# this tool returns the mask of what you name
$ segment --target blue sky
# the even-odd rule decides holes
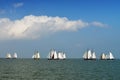
[[[6,53],[9,52],[13,54],[13,52],[17,52],[19,57],[25,57],[30,58],[34,52],[34,51],[38,50],[41,54],[41,57],[46,58],[50,49],[54,48],[58,51],[62,51],[66,52],[67,56],[70,58],[81,58],[86,49],[92,49],[95,51],[98,58],[102,52],[108,53],[109,51],[113,52],[114,56],[118,58],[120,58],[120,40],[119,36],[120,32],[120,25],[119,21],[120,17],[120,9],[119,11],[120,5],[119,6],[120,1],[118,0],[0,0],[0,57],[5,57]]]

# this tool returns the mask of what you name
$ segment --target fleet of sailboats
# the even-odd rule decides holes
[[[51,49],[49,53],[47,58],[49,59],[47,60],[62,60],[66,59],[66,54],[62,51],[58,51],[58,53],[55,49]],[[94,51],[90,49],[86,51],[85,52],[83,55],[83,59],[86,60],[96,60],[97,59],[95,51]],[[109,52],[109,54],[102,53],[100,57],[100,60],[114,60],[115,59],[112,53],[113,52]],[[16,51],[13,55],[13,56],[9,53],[6,54],[6,59],[12,59],[10,58],[17,59],[17,56],[18,58]],[[36,60],[40,59],[40,54],[38,51],[34,53],[32,57],[32,58]]]
[[[83,59],[86,60],[96,60],[97,58],[96,57],[96,53],[94,51],[90,50],[87,51],[86,50],[83,56]],[[110,53],[106,55],[105,53],[102,53],[100,57],[101,60],[114,60],[115,59],[112,53],[113,52],[108,52]]]
[[[6,59],[12,59],[10,58],[16,59],[17,57],[17,53],[14,53],[13,56],[9,53],[6,54]]]
[[[48,59],[51,60],[66,59],[66,54],[64,52],[60,51],[57,53],[57,51],[53,49],[51,50],[50,51],[48,55]]]

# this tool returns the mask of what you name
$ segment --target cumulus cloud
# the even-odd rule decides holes
[[[19,3],[15,3],[13,4],[14,8],[17,8],[23,6],[23,3],[21,2]]]
[[[0,39],[34,39],[41,38],[42,36],[51,34],[61,31],[76,31],[82,28],[87,27],[92,25],[100,27],[107,26],[99,22],[94,23],[96,22],[94,22],[90,23],[82,21],[83,20],[70,20],[65,17],[60,17],[56,16],[58,17],[43,16],[39,16],[29,15],[30,16],[25,16],[25,17],[19,20],[15,20],[13,21],[7,18],[1,18],[0,21]]]

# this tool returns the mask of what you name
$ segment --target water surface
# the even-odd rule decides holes
[[[0,59],[0,79],[3,80],[119,80],[120,78],[120,60],[96,60],[90,61],[92,60],[86,61],[85,59],[85,61],[81,59],[76,59],[58,60],[52,60],[42,59],[38,60],[28,59]]]

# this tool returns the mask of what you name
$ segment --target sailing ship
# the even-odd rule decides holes
[[[99,58],[102,60],[106,60],[107,56],[107,55],[104,54],[106,53],[102,53],[101,57]]]
[[[51,49],[48,55],[48,60],[59,60],[63,59],[61,60],[66,59],[66,54],[64,52],[60,51],[57,53],[57,51],[53,49]]]
[[[37,50],[37,52],[33,54],[32,58],[35,60],[39,60],[40,58],[40,54]]]
[[[17,57],[17,53],[14,53],[13,58],[14,59],[18,58]]]
[[[48,55],[48,59],[51,60],[57,60],[58,58],[56,50],[52,49],[52,51],[51,49]]]
[[[93,50],[88,50],[87,52],[86,50],[83,56],[83,59],[86,60],[96,60],[96,53],[94,52],[91,51]]]
[[[107,60],[114,60],[115,59],[112,53],[113,52],[109,52],[109,54],[107,58]]]
[[[63,52],[59,51],[58,54],[58,59],[66,59],[66,54]]]
[[[6,58],[7,59],[11,59],[12,58],[10,53],[7,53]]]
[[[112,53],[113,52],[109,52],[109,54],[107,55],[103,53],[102,52],[101,59],[102,60],[114,60],[115,59]]]

